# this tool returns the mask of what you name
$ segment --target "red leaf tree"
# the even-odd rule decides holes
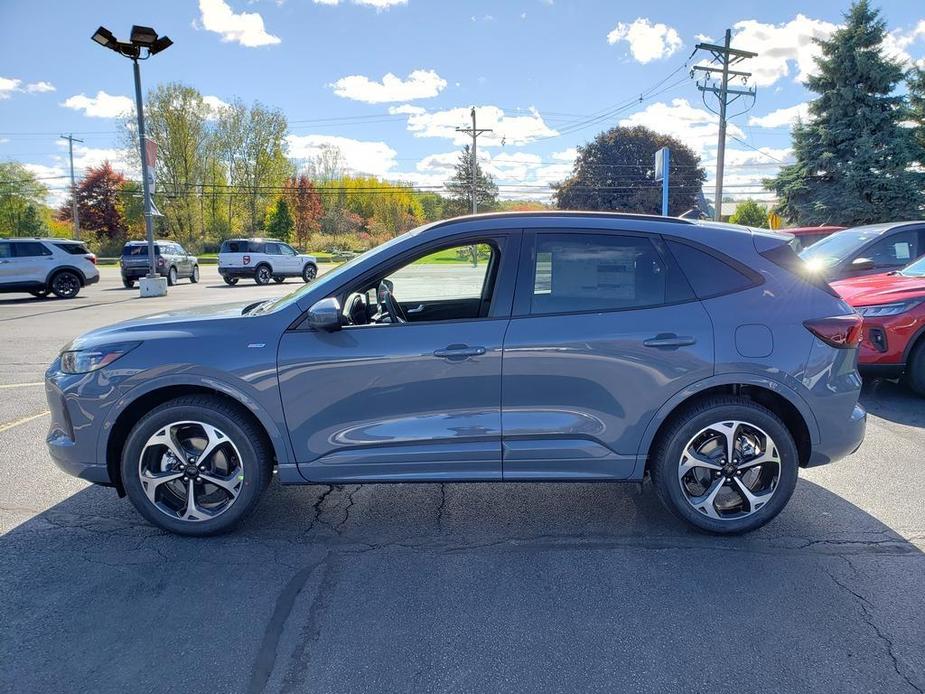
[[[317,191],[312,181],[305,174],[287,180],[284,193],[290,208],[294,223],[294,242],[302,250],[306,249],[310,235],[320,230],[320,220],[324,213],[320,195]]]
[[[120,192],[127,179],[121,174],[113,170],[109,162],[105,161],[101,166],[89,168],[77,188],[77,196],[78,210],[81,228],[95,233],[100,240],[106,239],[115,240],[124,238],[126,234],[126,226],[123,213],[124,205]],[[70,197],[59,211],[59,218],[63,220],[71,220],[71,202]]]

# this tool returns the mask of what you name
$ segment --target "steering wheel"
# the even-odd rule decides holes
[[[401,306],[395,299],[391,289],[391,283],[386,280],[380,282],[377,292],[378,299],[381,306],[389,315],[392,322],[401,323],[405,323],[408,321],[407,316]]]

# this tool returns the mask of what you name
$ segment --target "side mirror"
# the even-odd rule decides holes
[[[874,269],[875,265],[874,260],[867,258],[860,257],[853,260],[850,265],[851,270],[860,271],[865,271]]]
[[[336,298],[330,297],[318,301],[309,309],[308,316],[308,325],[314,329],[332,332],[338,330],[342,327],[341,319],[342,315],[342,310],[339,302]]]

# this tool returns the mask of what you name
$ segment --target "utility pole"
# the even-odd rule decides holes
[[[69,146],[70,172],[72,199],[72,215],[74,230],[74,238],[80,241],[80,233],[76,186],[73,153],[73,142],[83,143],[81,139],[74,138],[72,134],[67,135],[61,135],[61,139],[68,139]]]
[[[731,66],[746,59],[756,57],[757,53],[731,47],[731,31],[727,28],[723,45],[701,43],[696,46],[696,50],[706,51],[713,56],[712,62],[718,66],[695,66],[690,74],[703,73],[703,79],[697,82],[698,89],[705,94],[709,92],[717,96],[719,103],[719,111],[714,111],[719,117],[719,129],[717,153],[717,163],[714,208],[714,219],[719,222],[721,218],[727,117],[728,106],[742,97],[751,97],[754,101],[756,88],[729,88],[729,77],[737,77],[746,82],[752,73],[729,69]],[[720,73],[718,85],[715,73]]]
[[[471,187],[471,208],[473,214],[477,213],[477,159],[476,155],[477,137],[481,134],[494,131],[491,129],[478,129],[476,123],[476,109],[472,106],[471,111],[472,124],[471,128],[463,128],[457,127],[455,131],[467,133],[472,137],[470,173],[471,179],[470,183]]]

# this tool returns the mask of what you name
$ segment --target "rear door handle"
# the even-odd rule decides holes
[[[643,341],[643,346],[663,349],[676,349],[680,347],[694,345],[697,340],[691,336],[679,336],[673,333],[661,333],[652,338]]]
[[[486,352],[486,348],[481,346],[470,347],[466,345],[451,345],[446,348],[433,351],[435,357],[455,360],[464,359],[470,357],[484,355]]]

